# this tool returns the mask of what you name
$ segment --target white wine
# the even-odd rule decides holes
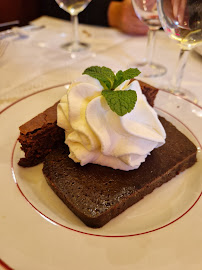
[[[71,15],[72,24],[73,28],[73,40],[61,46],[63,48],[72,53],[83,51],[89,47],[89,44],[84,42],[80,42],[79,40],[79,36],[78,25],[79,25],[78,18],[78,14],[84,10],[91,1],[92,0],[56,0],[57,3],[60,7]]]
[[[201,43],[202,43],[202,0],[180,0],[183,1],[187,1],[183,9],[179,9],[179,14],[175,14],[177,10],[173,6],[176,1],[168,0],[159,0],[158,3],[159,16],[161,21],[162,26],[167,34],[173,39],[180,42],[182,49],[186,50],[190,50]]]
[[[90,0],[56,0],[56,1],[60,7],[61,8],[63,9],[71,15],[73,15],[71,16],[77,15],[85,9],[87,5],[92,1]]]

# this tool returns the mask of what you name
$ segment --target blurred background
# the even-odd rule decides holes
[[[18,20],[20,25],[24,25],[28,24],[28,22],[42,15],[48,15],[67,19],[69,18],[67,13],[61,9],[60,9],[58,5],[55,1],[51,0],[28,0],[30,1],[24,0],[7,0],[5,1],[0,1],[0,23],[8,22],[11,21]]]
[[[0,24],[3,23],[12,21],[17,20],[19,21],[19,25],[22,26],[27,24],[31,21],[43,15],[46,15],[69,20],[70,18],[69,14],[60,8],[57,3],[53,0],[5,0],[7,1],[0,0]],[[99,22],[99,16],[96,16],[95,12],[90,12],[96,7],[99,11],[99,5],[104,5],[108,3],[108,1],[103,0],[101,1],[92,1],[88,6],[79,16],[79,21],[81,22],[93,24],[97,25],[101,24],[103,25],[107,25],[107,21],[103,23],[103,20]],[[90,13],[90,18],[88,17]]]
[[[20,25],[24,25],[28,23],[29,21],[39,17],[42,11],[40,5],[40,0],[28,0],[30,1],[22,0],[14,0],[16,1],[10,0],[6,0],[8,1],[0,1],[0,23],[3,23],[16,20],[19,20],[20,24]]]

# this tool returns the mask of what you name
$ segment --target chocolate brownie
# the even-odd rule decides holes
[[[164,183],[170,180],[181,172],[193,165],[196,161],[196,147],[189,139],[174,127],[171,123],[160,117],[160,120],[164,127],[167,135],[166,143],[162,146],[153,150],[150,156],[147,157],[145,162],[136,170],[128,171],[115,170],[110,168],[92,164],[89,164],[82,167],[80,164],[74,163],[68,156],[69,152],[66,144],[54,150],[46,156],[44,163],[43,172],[48,183],[53,190],[60,198],[87,226],[94,227],[101,227],[132,205],[140,200],[145,196]]]
[[[18,164],[23,167],[29,167],[34,166],[42,162],[47,154],[59,145],[59,144],[64,142],[64,130],[57,126],[57,106],[58,102],[54,104],[54,105],[32,119],[20,127],[20,135],[18,139],[21,144],[21,150],[25,152],[25,157],[20,159]],[[155,97],[158,92],[158,89],[143,82],[139,81],[142,91],[145,95],[150,105],[153,106]]]
[[[152,106],[153,108],[154,104],[154,101],[156,96],[158,92],[158,89],[144,82],[138,80],[139,83],[141,87],[142,92],[147,98],[147,100],[151,107]]]
[[[64,130],[57,126],[57,102],[54,105],[24,124],[24,125],[20,126],[20,135],[18,139],[21,144],[21,149],[25,152],[25,157],[19,160],[18,164],[23,167],[29,167],[34,166],[42,162],[47,154],[53,149],[57,147],[61,142],[64,142]]]

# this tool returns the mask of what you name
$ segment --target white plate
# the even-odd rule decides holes
[[[57,269],[107,269],[111,270],[116,269],[160,269],[201,269],[202,237],[201,231],[202,221],[201,213],[202,209],[201,197],[202,185],[202,154],[201,150],[202,140],[202,127],[201,123],[202,111],[200,107],[174,95],[163,91],[159,92],[155,104],[156,111],[170,121],[193,141],[198,149],[198,162],[192,167],[159,188],[100,229],[92,229],[87,227],[69,211],[47,185],[41,171],[42,165],[31,168],[23,169],[17,165],[21,153],[19,143],[16,142],[19,134],[19,126],[57,101],[66,92],[65,88],[61,86],[44,90],[20,100],[2,112],[0,118],[1,133],[0,142],[1,149],[0,156],[1,177],[0,186],[0,254],[1,258],[0,263],[8,270],[8,265],[14,269],[38,269],[48,270]]]

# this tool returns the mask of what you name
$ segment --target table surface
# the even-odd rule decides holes
[[[75,55],[71,55],[59,47],[65,42],[71,40],[71,25],[69,22],[44,16],[32,22],[36,25],[44,25],[45,27],[39,30],[29,32],[29,37],[22,39],[23,38],[12,37],[5,39],[9,42],[8,47],[4,55],[0,60],[0,111],[4,111],[7,107],[17,100],[42,89],[64,84],[71,81],[80,76],[85,68],[93,65],[106,66],[110,67],[113,71],[123,70],[133,66],[134,62],[140,61],[145,57],[146,41],[146,36],[130,36],[122,33],[114,29],[85,25],[80,25],[80,34],[81,40],[91,44],[91,49],[86,52]],[[141,78],[146,82],[158,87],[166,87],[171,79],[177,60],[179,52],[179,48],[177,44],[166,36],[163,31],[158,31],[156,39],[156,43],[154,57],[155,62],[163,64],[167,69],[167,73],[163,76],[155,78]],[[202,56],[193,50],[190,54],[183,78],[182,87],[189,90],[195,97],[199,106],[202,106]],[[178,227],[172,234],[172,227],[167,231],[173,241],[175,236],[180,242],[184,239],[178,233],[180,230],[180,221]],[[165,269],[172,269],[172,261],[170,265],[167,257],[159,258],[159,264],[156,264],[158,270],[163,261],[167,262]],[[193,216],[197,213],[201,213],[202,202],[200,201],[190,214]],[[193,227],[190,219],[185,219],[186,225],[183,230],[184,234]],[[149,242],[138,239],[142,252]],[[157,248],[161,241],[161,233],[156,234],[156,244],[153,246]],[[192,269],[201,269],[201,259],[199,265],[196,263]],[[165,248],[165,252],[170,251],[169,247],[166,244],[160,248]],[[141,265],[140,261],[133,261],[134,265]],[[127,269],[127,264],[122,263],[123,269]],[[183,251],[179,255],[183,258]],[[202,244],[199,244],[202,253]],[[193,246],[193,241],[189,239]],[[176,264],[181,269],[180,264]],[[143,267],[137,269],[146,269]],[[5,269],[1,265],[0,268]],[[198,258],[197,254],[194,256]],[[150,259],[150,255],[147,254]]]
[[[23,97],[40,89],[72,81],[81,74],[86,67],[93,65],[107,66],[116,71],[120,69],[122,70],[133,67],[134,63],[144,59],[146,47],[146,37],[126,35],[114,29],[84,25],[80,25],[80,39],[91,44],[91,49],[87,52],[76,55],[71,55],[59,47],[60,45],[71,40],[71,26],[70,22],[44,16],[32,22],[36,25],[41,25],[46,26],[39,30],[29,32],[28,38],[18,38],[16,37],[6,38],[9,43],[5,54],[0,60],[0,110],[4,108],[19,98]],[[143,78],[143,80],[159,87],[166,87],[170,80],[174,71],[179,53],[179,48],[177,43],[167,37],[163,31],[157,32],[156,44],[154,54],[154,62],[163,64],[167,68],[167,72],[164,76],[153,78]],[[199,105],[202,105],[202,56],[194,51],[190,53],[186,67],[182,83],[182,87],[189,90],[197,100]]]

